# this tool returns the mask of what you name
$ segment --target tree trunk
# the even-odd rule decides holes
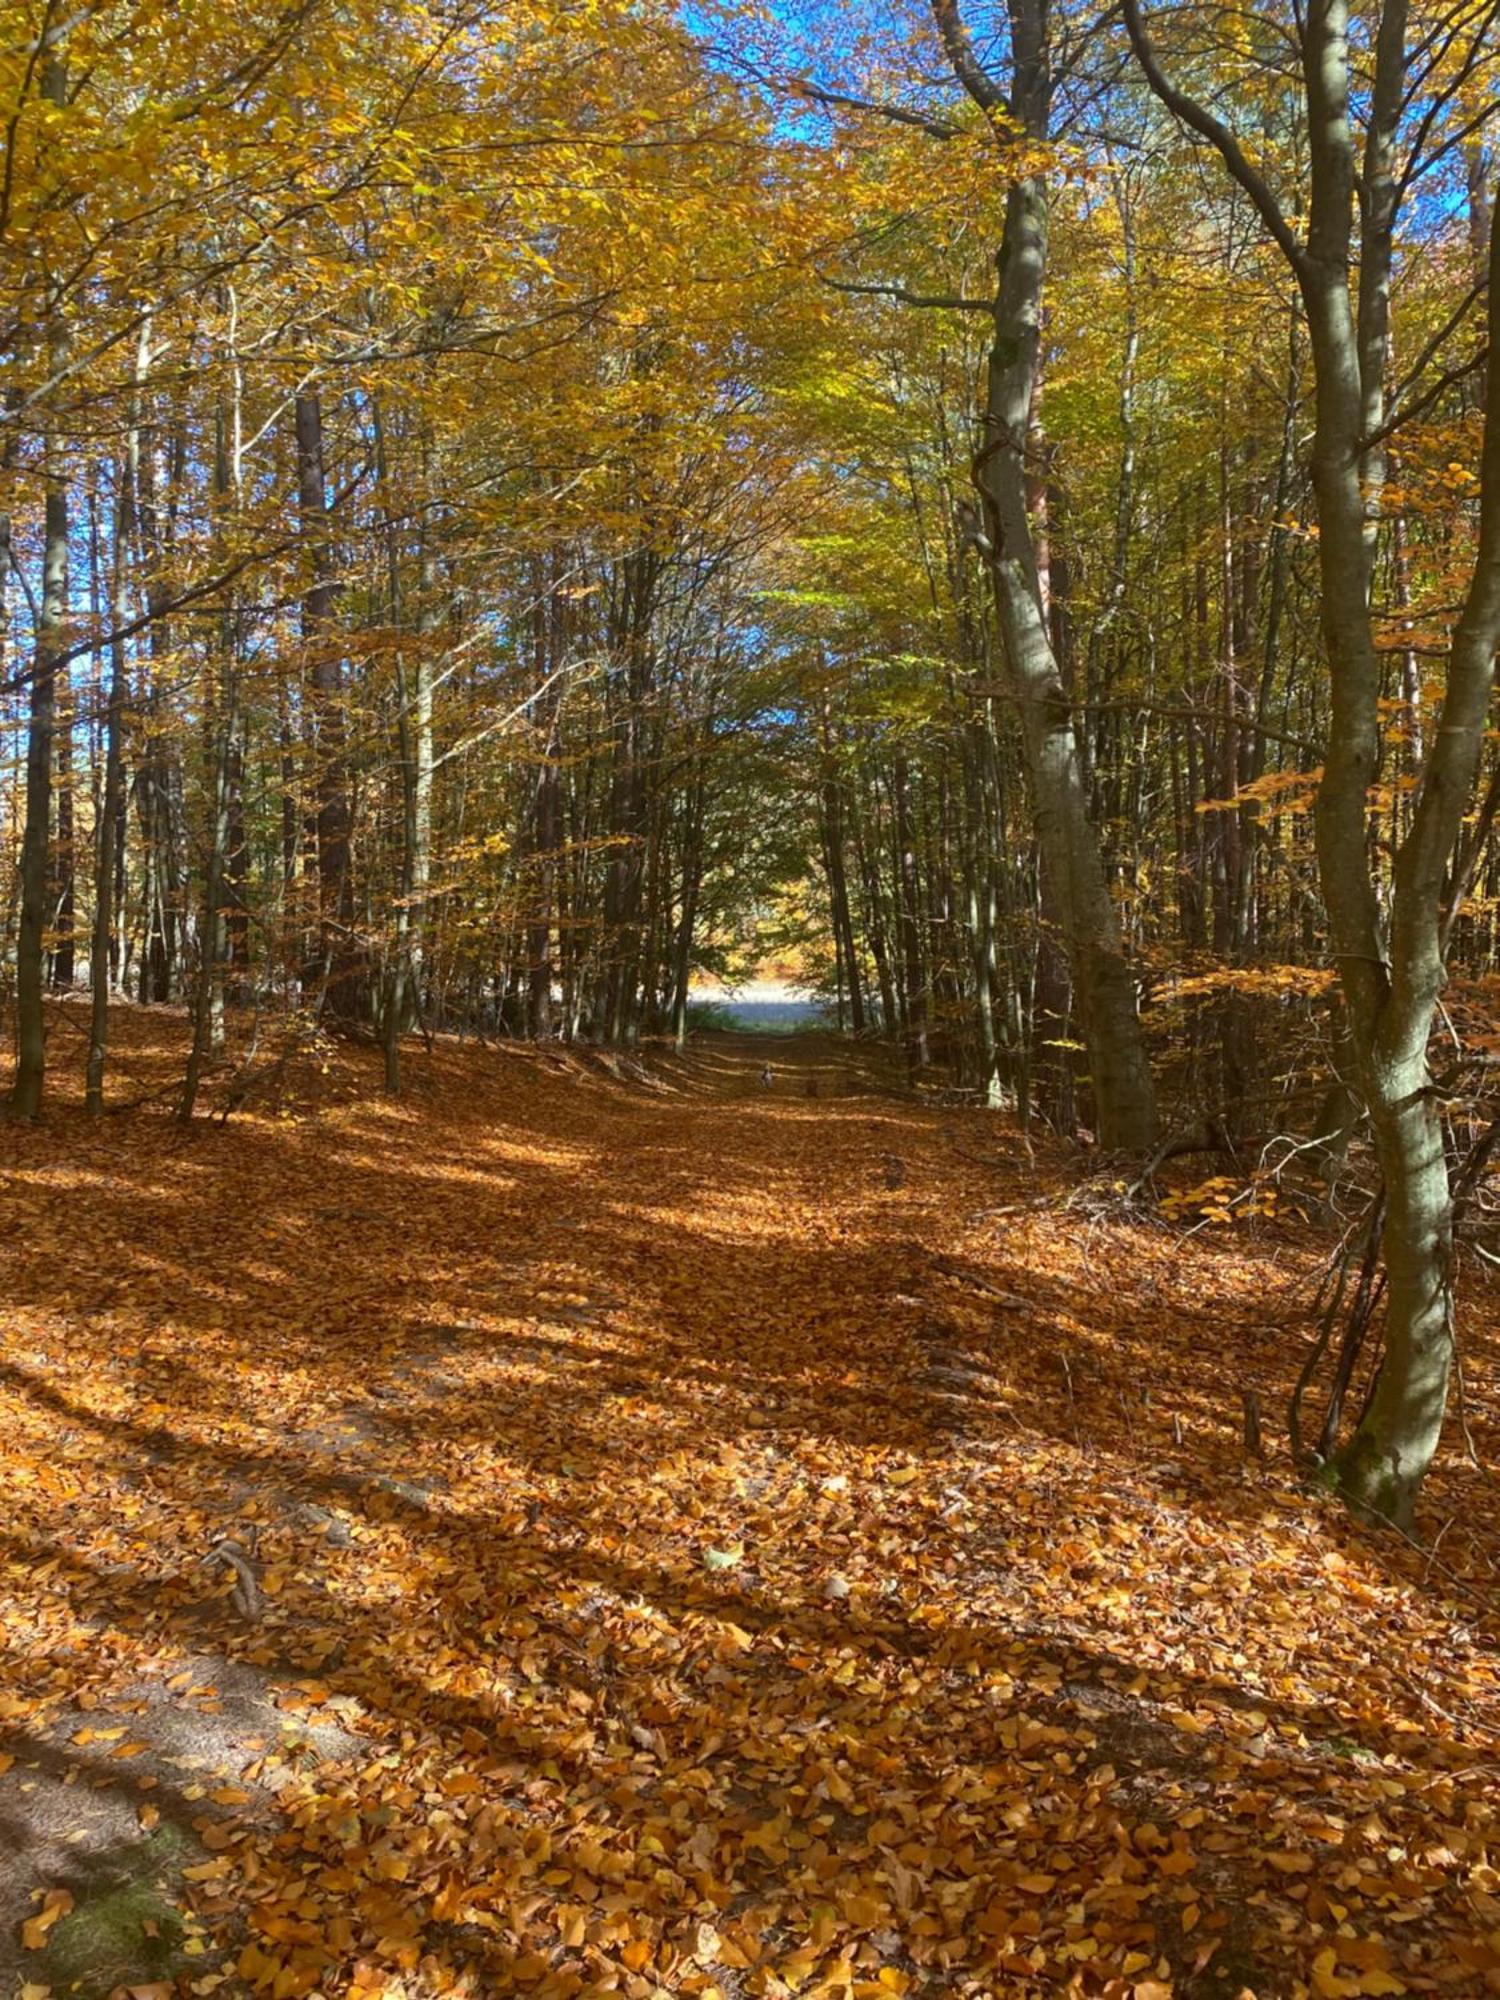
[[[691,787],[685,816],[682,864],[682,897],[674,947],[673,1008],[671,1030],[675,1046],[680,1050],[686,1045],[693,942],[703,875],[703,837],[707,785],[701,757]],[[712,744],[712,721],[705,723],[705,758]]]
[[[45,474],[43,567],[29,703],[16,969],[17,1015],[17,1064],[9,1101],[10,1115],[34,1121],[40,1114],[45,1074],[44,991],[55,714],[67,615],[68,571],[68,494],[56,434],[49,432],[43,443]],[[65,59],[50,51],[43,63],[42,96],[55,107],[66,103]],[[48,329],[48,365],[54,372],[64,359],[67,337],[55,311]]]
[[[233,766],[238,729],[237,700],[239,635],[236,609],[231,601],[219,620],[217,673],[206,680],[204,703],[205,744],[209,799],[209,824],[193,1016],[193,1036],[177,1115],[184,1124],[191,1120],[205,1065],[213,1051],[223,1045],[223,960],[227,934],[225,907],[231,835]],[[229,450],[230,419],[222,403],[217,414],[215,490],[221,521],[237,494]]]
[[[844,847],[843,790],[837,771],[833,764],[828,721],[825,713],[823,727],[826,764],[821,791],[822,816],[829,885],[830,911],[837,962],[842,966],[847,985],[851,1031],[857,1036],[864,1035],[866,1024],[864,1000],[852,922]]]
[[[122,737],[127,690],[125,643],[120,635],[128,616],[125,557],[133,532],[135,439],[132,435],[120,473],[120,489],[113,554],[112,619],[115,629],[110,651],[110,678],[105,718],[104,777],[96,835],[95,906],[90,957],[91,1013],[86,1078],[86,1110],[93,1116],[102,1115],[107,1057],[113,933],[116,905],[118,850],[124,823]]]
[[[352,1026],[359,1020],[363,1001],[363,964],[353,936],[353,887],[350,869],[350,820],[342,669],[335,628],[335,586],[326,483],[321,402],[316,393],[303,392],[295,400],[295,424],[300,522],[310,570],[302,605],[303,636],[310,653],[311,724],[314,738],[316,807],[314,847],[318,874],[318,944],[307,982],[321,993],[322,1012],[341,1025]]]
[[[866,833],[857,788],[851,800],[851,829],[865,902],[864,926],[876,972],[876,980],[880,995],[882,1033],[888,1039],[894,1039],[898,1031],[899,1011],[888,945],[879,870],[872,844]]]
[[[1384,423],[1395,218],[1405,183],[1399,156],[1409,79],[1406,0],[1387,0],[1377,17],[1371,69],[1362,23],[1359,121],[1366,135],[1357,161],[1347,0],[1312,0],[1302,31],[1310,180],[1305,243],[1224,124],[1168,81],[1140,20],[1139,0],[1125,0],[1125,24],[1148,83],[1181,120],[1218,149],[1230,173],[1251,198],[1296,278],[1307,316],[1315,377],[1313,483],[1317,502],[1321,629],[1331,674],[1328,740],[1316,809],[1317,854],[1331,942],[1347,1004],[1350,1039],[1385,1189],[1384,1251],[1388,1281],[1385,1350],[1374,1391],[1351,1440],[1331,1457],[1324,1475],[1357,1505],[1407,1527],[1440,1437],[1453,1352],[1452,1201],[1427,1048],[1445,975],[1448,873],[1474,786],[1500,636],[1500,420],[1488,411],[1481,455],[1478,547],[1449,649],[1443,703],[1415,805],[1397,851],[1386,917],[1368,853],[1368,801],[1381,756],[1381,662],[1375,642],[1371,590],[1386,455]],[[1500,322],[1500,259],[1492,242],[1489,269],[1491,345]],[[1353,250],[1356,207],[1360,220],[1357,279]]]
[[[25,812],[20,868],[21,901],[16,964],[17,1022],[17,1065],[8,1107],[14,1116],[32,1120],[40,1115],[45,1072],[45,945],[51,871],[49,865],[54,723],[59,660],[66,620],[68,511],[67,489],[53,459],[46,490],[42,592],[30,692],[25,783]]]
[[[50,893],[50,987],[57,992],[71,992],[76,977],[76,836],[73,740],[74,728],[73,695],[70,675],[66,668],[56,677],[56,699],[53,731],[55,747],[56,836],[51,850],[52,882]]]
[[[897,751],[893,764],[892,794],[897,866],[898,932],[905,1021],[908,1073],[914,1078],[928,1063],[927,1022],[927,997],[921,948],[915,839],[911,816],[908,762],[904,752]]]
[[[1048,243],[1048,191],[1035,172],[1015,180],[1008,190],[999,251],[981,445],[972,465],[987,532],[987,557],[1011,688],[1018,703],[1040,844],[1061,917],[1082,1032],[1088,1051],[1099,1139],[1108,1150],[1146,1151],[1153,1142],[1156,1123],[1154,1086],[1137,1009],[1135,982],[1122,948],[1116,912],[1110,897],[1072,710],[1049,627],[1038,548],[1027,506],[1027,446],[1035,414],[1041,355],[1042,298]],[[954,73],[987,117],[1019,123],[1036,142],[1049,137],[1052,94],[1047,14],[1043,0],[1009,0],[1012,83],[1007,92],[981,63],[958,13],[957,0],[930,0]]]

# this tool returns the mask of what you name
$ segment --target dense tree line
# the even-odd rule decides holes
[[[6,13],[0,479],[6,725],[5,970],[16,1021],[15,1114],[43,1112],[67,994],[88,992],[87,1104],[109,1104],[109,1001],[183,1005],[193,1025],[180,1114],[261,1027],[378,1037],[396,1090],[405,1038],[451,1030],[612,1042],[685,1035],[694,977],[743,965],[771,940],[796,948],[843,1028],[897,1043],[912,1077],[1144,1158],[1175,1142],[1255,1149],[1279,1134],[1327,1164],[1367,1131],[1384,1189],[1386,1360],[1335,1474],[1356,1497],[1404,1518],[1437,1440],[1452,1355],[1452,1199],[1460,1118],[1477,1116],[1500,890],[1500,765],[1486,720],[1500,613],[1500,421],[1486,421],[1496,35],[1485,5],[1143,10],[1040,5],[805,10],[796,30],[725,18],[720,36],[666,7],[263,5],[183,14],[32,0]]]

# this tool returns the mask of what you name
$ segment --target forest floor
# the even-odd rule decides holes
[[[1288,1221],[1183,1231],[1112,1207],[1060,1149],[1034,1151],[994,1116],[911,1103],[836,1042],[719,1039],[646,1065],[444,1042],[409,1057],[409,1095],[383,1100],[374,1057],[332,1051],[272,1101],[181,1131],[157,1101],[91,1126],[64,1100],[41,1128],[0,1130],[6,1200],[0,1386],[4,1630],[0,1709],[0,1994],[721,1995],[1312,1996],[1500,1992],[1500,1653],[1490,1596],[1500,1559],[1496,1482],[1450,1443],[1422,1524],[1437,1553],[1365,1529],[1295,1479],[1277,1419],[1307,1340],[1307,1291],[1327,1243]],[[1490,1299],[1465,1313],[1469,1420],[1484,1465],[1500,1464],[1500,1343]],[[181,1069],[180,1016],[122,1012],[123,1095],[147,1095]],[[1243,1450],[1239,1388],[1258,1390],[1269,1421],[1264,1459]],[[82,1067],[74,1020],[53,1032],[58,1067]]]

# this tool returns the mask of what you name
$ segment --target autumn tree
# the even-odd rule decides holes
[[[1040,843],[1059,909],[1088,1052],[1101,1144],[1130,1151],[1150,1146],[1156,1127],[1155,1094],[1131,969],[1124,954],[1089,805],[1072,703],[1061,677],[1048,621],[1030,504],[1035,423],[1041,384],[1043,294],[1047,265],[1049,195],[1041,152],[1053,138],[1055,60],[1048,10],[1039,0],[1011,0],[1007,10],[1008,62],[1005,72],[981,59],[956,0],[933,0],[934,19],[953,73],[1003,144],[1010,139],[1034,151],[1010,170],[1002,235],[995,254],[994,338],[986,371],[980,442],[972,472],[984,512],[983,550],[992,576],[1004,652],[1019,704]]]
[[[1470,546],[1452,580],[1459,605],[1447,644],[1441,705],[1409,824],[1393,861],[1387,901],[1368,849],[1366,811],[1382,763],[1380,607],[1374,590],[1391,441],[1408,411],[1441,391],[1448,340],[1480,286],[1476,283],[1448,325],[1396,375],[1392,306],[1402,221],[1488,114],[1460,108],[1494,78],[1497,60],[1487,12],[1463,9],[1431,17],[1399,0],[1354,16],[1341,0],[1320,0],[1294,21],[1264,14],[1257,39],[1289,48],[1298,65],[1307,136],[1306,163],[1259,164],[1253,145],[1182,82],[1133,0],[1125,16],[1135,54],[1156,96],[1224,163],[1294,275],[1305,313],[1316,384],[1312,463],[1319,526],[1320,616],[1332,697],[1317,814],[1319,872],[1363,1095],[1385,1186],[1384,1252],[1389,1279],[1385,1361],[1358,1430],[1328,1466],[1328,1476],[1355,1501],[1405,1524],[1439,1440],[1454,1354],[1452,1199],[1436,1081],[1428,1058],[1453,915],[1455,854],[1477,771],[1500,633],[1500,422],[1492,410],[1483,428]],[[1500,289],[1492,247],[1488,283],[1491,306]]]

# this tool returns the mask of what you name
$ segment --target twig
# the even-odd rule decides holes
[[[214,1544],[201,1560],[203,1566],[222,1565],[234,1573],[236,1581],[230,1595],[230,1602],[241,1615],[252,1621],[259,1621],[263,1614],[263,1602],[256,1576],[246,1552],[230,1538],[223,1538]]]

